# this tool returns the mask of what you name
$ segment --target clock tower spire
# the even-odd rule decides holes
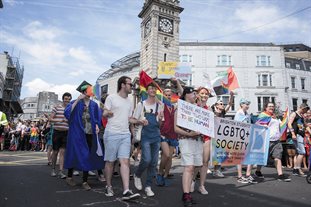
[[[138,16],[142,19],[141,26],[141,40],[140,63],[140,68],[146,71],[153,78],[157,76],[157,69],[159,62],[163,61],[172,62],[179,62],[179,27],[180,19],[179,15],[183,10],[183,8],[179,6],[180,2],[179,0],[145,0],[144,5],[141,11]]]

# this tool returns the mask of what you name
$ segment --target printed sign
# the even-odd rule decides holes
[[[253,124],[251,128],[249,144],[249,146],[247,150],[246,156],[243,162],[243,164],[252,164],[263,165],[267,165],[268,156],[269,150],[269,136],[270,132],[268,128],[260,125]]]
[[[222,118],[215,117],[215,139],[211,139],[212,145],[211,156],[213,165],[218,165],[220,164],[224,166],[235,165],[239,164],[243,161],[246,154],[247,149],[249,145],[249,141],[251,124],[226,119]]]
[[[177,121],[177,125],[184,128],[199,132],[202,134],[209,136],[214,136],[214,114],[206,109],[203,108],[179,99],[178,102]]]
[[[158,79],[169,79],[173,77],[184,81],[189,80],[191,79],[192,75],[191,70],[191,66],[187,63],[169,62],[160,62],[158,66]]]
[[[227,166],[241,164],[249,164],[266,165],[268,156],[269,144],[269,130],[265,127],[260,126],[221,118],[215,118],[215,139],[211,139],[212,145],[211,156],[213,165],[220,165]]]

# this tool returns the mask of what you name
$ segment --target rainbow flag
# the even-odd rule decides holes
[[[287,126],[289,119],[289,108],[287,107],[284,113],[283,118],[280,124],[280,132],[281,134],[280,141],[285,141],[286,139],[287,130]]]
[[[156,94],[157,98],[165,104],[169,106],[171,106],[172,105],[169,99],[168,99],[163,95],[163,91],[162,90],[159,86],[146,72],[142,70],[139,74],[140,79],[139,80],[140,89],[141,99],[143,101],[147,99],[148,97],[148,95],[146,91],[146,87],[151,83],[153,83],[157,88]]]
[[[273,117],[269,114],[265,112],[262,112],[262,114],[261,112],[257,118],[256,124],[266,126],[269,124],[272,118]]]
[[[180,98],[177,94],[173,93],[171,96],[171,103],[177,103],[178,99]]]
[[[239,85],[237,77],[234,72],[232,68],[232,66],[231,66],[226,70],[228,71],[225,71],[218,73],[218,75],[215,79],[211,81],[212,83],[213,88],[217,96],[218,95],[227,94],[230,92],[228,91],[233,91],[234,89],[239,88]]]

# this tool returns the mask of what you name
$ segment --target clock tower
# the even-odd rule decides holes
[[[144,5],[141,11],[138,16],[142,19],[141,26],[141,40],[140,63],[140,68],[146,71],[153,78],[157,76],[157,69],[159,62],[163,61],[168,62],[179,62],[179,27],[180,19],[179,14],[184,10],[179,6],[180,2],[179,0],[145,0]]]

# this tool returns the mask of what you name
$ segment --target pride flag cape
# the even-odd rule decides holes
[[[287,126],[289,119],[289,108],[287,107],[284,113],[283,118],[280,124],[280,132],[281,134],[280,141],[285,141],[286,139]]]
[[[231,91],[237,88],[239,88],[238,80],[231,66],[227,69],[227,71],[220,72],[218,75],[213,81],[212,79],[212,85],[216,94],[217,95],[228,94],[230,90]]]
[[[156,94],[158,99],[162,101],[165,104],[169,106],[171,106],[172,105],[170,101],[170,100],[165,97],[164,97],[162,89],[159,86],[146,72],[142,70],[139,74],[139,83],[140,87],[141,99],[143,101],[147,99],[148,95],[146,91],[147,86],[151,83],[153,83],[157,88]]]
[[[269,124],[272,118],[273,117],[269,114],[265,112],[262,112],[262,114],[261,112],[257,118],[256,124],[266,126]]]

